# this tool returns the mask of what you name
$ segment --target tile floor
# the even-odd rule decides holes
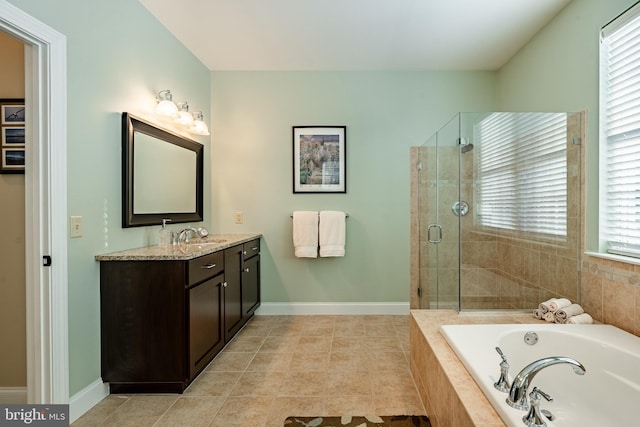
[[[420,415],[425,413],[409,370],[409,316],[346,316],[254,316],[183,394],[110,395],[71,425],[75,427],[95,426],[214,427],[282,427],[287,416],[344,415]]]

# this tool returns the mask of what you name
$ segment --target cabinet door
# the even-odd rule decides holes
[[[242,274],[242,308],[244,316],[250,316],[260,304],[260,256],[256,255],[244,262],[244,268]]]
[[[222,274],[188,289],[189,313],[189,374],[191,380],[201,371],[224,345],[224,334],[222,326],[223,300],[223,281],[224,277]]]
[[[225,341],[230,340],[237,331],[241,328],[243,319],[242,302],[241,272],[242,264],[242,246],[238,245],[224,251],[225,274],[224,303],[224,319]]]

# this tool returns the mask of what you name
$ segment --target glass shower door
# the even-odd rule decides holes
[[[460,309],[460,270],[459,266],[460,254],[460,217],[453,212],[454,206],[459,206],[460,183],[459,176],[460,165],[459,156],[459,114],[434,135],[421,147],[420,156],[422,167],[420,175],[421,179],[420,205],[421,253],[421,284],[428,284],[422,287],[421,308],[444,309]]]

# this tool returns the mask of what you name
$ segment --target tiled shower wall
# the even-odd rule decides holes
[[[460,227],[462,255],[461,276],[461,299],[463,309],[521,309],[535,307],[541,300],[562,296],[578,302],[580,295],[579,257],[582,231],[581,221],[582,193],[580,184],[584,161],[581,146],[573,142],[584,141],[584,113],[570,115],[568,123],[568,206],[567,241],[553,243],[537,241],[526,235],[501,235],[480,229],[473,222],[473,193],[474,178],[473,157],[477,151],[466,152],[461,158],[461,198],[469,202],[470,208],[469,214],[462,218]],[[457,199],[457,147],[439,147],[440,172],[439,185],[447,188],[441,192],[436,207],[434,163],[435,147],[414,147],[411,151],[411,219],[412,235],[411,250],[411,308],[429,308],[434,301],[433,289],[426,286],[436,269],[436,262],[433,253],[434,245],[427,242],[426,223],[420,224],[420,213],[434,219],[436,208],[440,210],[439,221],[444,228],[443,242],[438,245],[438,272],[441,283],[450,282],[438,289],[438,300],[457,302],[457,268],[458,246],[457,217],[451,213],[451,206]],[[417,289],[422,282],[422,297],[418,296]],[[422,170],[418,171],[415,165],[422,162]],[[447,308],[440,303],[439,308]]]

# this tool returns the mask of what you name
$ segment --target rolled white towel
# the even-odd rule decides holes
[[[555,316],[553,312],[548,312],[543,315],[543,319],[548,322],[550,323],[554,323],[555,321]]]
[[[543,315],[542,310],[541,310],[538,308],[533,310],[533,314],[534,318],[539,319],[541,320]]]
[[[565,322],[565,324],[592,324],[593,322],[593,318],[587,313],[583,313],[581,314],[569,317]]]
[[[540,303],[538,308],[542,313],[543,314],[548,313],[546,312],[550,311],[550,306],[549,308],[550,303],[554,301],[555,299],[556,298],[552,298],[548,300]]]
[[[578,304],[575,303],[560,309],[555,312],[556,320],[560,323],[564,323],[569,317],[578,315],[584,313],[584,309]]]
[[[559,298],[549,303],[549,311],[555,312],[560,309],[570,306],[572,304],[570,300],[566,298]]]

